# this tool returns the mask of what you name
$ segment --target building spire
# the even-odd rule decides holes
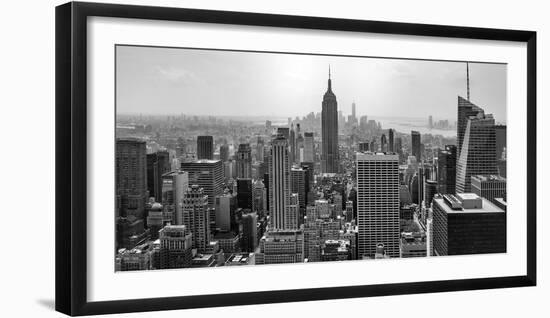
[[[466,62],[467,72],[467,100],[470,101],[470,92],[469,75],[469,64],[470,63]]]
[[[330,63],[329,65],[328,72],[329,70],[328,74],[329,78],[328,76],[328,91],[331,91],[331,74]]]

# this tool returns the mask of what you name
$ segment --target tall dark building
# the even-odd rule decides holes
[[[133,215],[140,219],[144,217],[145,204],[147,200],[147,171],[146,142],[136,139],[116,139],[116,146],[115,169],[116,190],[117,200],[119,203],[119,208],[118,215],[125,217]]]
[[[213,136],[198,136],[197,139],[197,159],[204,159],[213,160],[214,147],[213,142]]]
[[[411,131],[411,145],[412,155],[416,157],[417,161],[417,162],[421,162],[421,136],[419,132],[417,131]]]
[[[258,244],[259,239],[258,237],[257,224],[258,220],[257,213],[253,212],[253,213],[242,214],[242,231],[241,246],[243,252],[254,252]]]
[[[269,172],[264,174],[263,182],[265,186],[266,192],[266,206],[269,212],[270,208],[270,183]]]
[[[461,193],[456,195],[446,195],[434,197],[433,202],[433,247],[436,255],[456,255],[488,253],[506,253],[506,213],[491,202],[472,193]]]
[[[300,166],[301,166],[302,169],[306,170],[307,177],[309,181],[308,184],[308,190],[306,191],[309,191],[309,185],[311,185],[314,183],[315,169],[315,164],[312,162],[302,162]]]
[[[251,149],[250,144],[246,143],[247,144],[240,144],[237,151],[235,156],[236,158],[236,170],[237,178],[252,178],[252,160]]]
[[[288,127],[278,127],[277,129],[277,133],[278,135],[282,135],[288,141],[290,138],[290,132]]]
[[[237,178],[237,207],[244,209],[248,209],[254,212],[253,199],[253,192],[252,179],[248,178]]]
[[[329,70],[328,88],[324,95],[322,105],[322,148],[321,169],[323,173],[338,173],[339,169],[338,136],[338,113],[336,97],[332,90],[331,84],[330,67]]]
[[[229,160],[229,146],[226,144],[220,146],[220,160],[223,162],[225,162]]]
[[[149,193],[149,197],[154,197],[157,202],[161,202],[162,198],[162,175],[170,171],[171,163],[170,165],[169,154],[167,151],[158,151],[158,152],[147,154],[147,184]]]
[[[496,160],[506,159],[506,154],[505,154],[507,138],[506,136],[507,126],[505,125],[496,125],[495,127],[496,149]]]
[[[476,116],[480,114],[484,115],[484,110],[470,102],[470,101],[458,95],[458,104],[457,127],[457,159],[460,155],[463,141],[467,123],[470,116]]]
[[[446,145],[444,149],[438,149],[438,155],[437,164],[438,162],[437,172],[438,192],[442,194],[455,194],[456,178],[457,147],[453,145]]]
[[[424,183],[424,198],[425,206],[428,207],[431,205],[434,196],[437,192],[437,181],[433,180],[430,180],[426,179]]]
[[[359,150],[360,152],[364,152],[369,151],[369,143],[367,142],[363,142],[359,143]]]
[[[223,193],[223,166],[221,160],[195,160],[197,161],[183,162],[181,164],[181,170],[188,172],[188,182],[189,186],[193,185],[197,185],[203,189],[205,194],[208,196],[208,203],[210,208],[215,208],[215,197]]]
[[[391,152],[396,152],[395,148],[394,147],[394,130],[390,128],[388,131],[389,143],[388,144],[388,151]]]
[[[297,193],[298,195],[299,208],[300,212],[299,217],[299,221],[302,222],[305,215],[307,202],[308,202],[307,195],[309,191],[309,184],[308,173],[307,169],[295,167],[291,168],[291,193]]]
[[[291,128],[289,132],[289,136],[290,154],[290,160],[291,164],[295,162],[296,160],[297,155],[296,146],[296,133],[294,129],[294,125],[292,124],[291,123]]]

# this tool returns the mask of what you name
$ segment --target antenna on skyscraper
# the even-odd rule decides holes
[[[469,76],[469,64],[468,62],[466,63],[467,69],[467,100],[470,101],[470,93]]]

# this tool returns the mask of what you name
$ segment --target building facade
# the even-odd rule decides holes
[[[436,256],[493,253],[506,253],[506,213],[488,200],[471,193],[460,193],[456,195],[446,195],[435,197],[433,207],[433,249]]]
[[[472,191],[474,193],[481,197],[485,198],[490,201],[494,203],[496,198],[502,198],[506,201],[506,179],[498,175],[475,175],[471,177]]]
[[[127,138],[129,139],[116,139],[115,170],[116,189],[117,201],[120,201],[117,214],[124,217],[133,216],[140,218],[144,217],[145,204],[148,198],[147,181],[147,170],[146,147],[145,141]]]
[[[442,194],[456,194],[456,175],[457,153],[457,147],[454,145],[445,145],[445,149],[438,149],[437,170],[438,192]]]
[[[338,130],[338,110],[336,97],[332,90],[330,72],[330,68],[329,71],[328,88],[324,95],[322,103],[322,115],[321,113],[322,121],[321,123],[322,127],[322,147],[321,169],[323,173],[339,173]]]
[[[224,179],[223,166],[221,160],[210,160],[202,159],[204,160],[199,160],[184,162],[181,163],[181,170],[182,170],[188,173],[189,185],[197,185],[204,190],[204,192],[208,197],[208,201],[209,207],[213,208],[215,203],[214,200],[216,196],[223,193],[223,185]]]
[[[236,167],[236,178],[252,178],[252,154],[250,144],[246,143],[247,144],[240,144],[238,150],[235,155]]]
[[[214,151],[213,136],[198,136],[197,139],[197,159],[201,160],[202,159],[213,160],[214,158]]]
[[[357,194],[357,223],[359,232],[358,237],[358,245],[359,257],[367,257],[371,258],[375,256],[377,244],[384,244],[387,254],[391,257],[399,257],[399,241],[400,237],[399,218],[399,178],[398,155],[377,153],[356,153]]]
[[[471,176],[480,174],[484,175],[487,174],[492,175],[498,173],[496,164],[495,153],[496,142],[495,139],[495,122],[492,115],[479,115],[475,117],[470,117],[467,122],[461,149],[457,164],[456,193],[467,193],[471,192]]]
[[[184,225],[192,235],[193,248],[195,248],[201,253],[205,253],[209,247],[210,241],[210,227],[207,195],[204,193],[203,189],[196,185],[192,185],[186,192],[183,199],[182,217]]]

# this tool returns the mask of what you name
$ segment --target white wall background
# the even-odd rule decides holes
[[[61,317],[54,310],[54,33],[54,7],[64,1],[10,1],[2,7],[0,21],[0,37],[2,45],[0,52],[0,134],[1,138],[0,175],[3,204],[1,233],[3,246],[0,268],[1,317]],[[541,204],[546,191],[542,181],[550,179],[550,170],[543,159],[550,156],[543,139],[550,138],[550,128],[543,125],[550,119],[548,108],[550,93],[544,89],[550,86],[550,72],[547,59],[550,55],[550,23],[545,1],[420,1],[304,1],[279,0],[259,1],[250,0],[182,1],[119,1],[111,0],[118,3],[147,4],[196,8],[395,21],[534,30],[538,32],[538,199]],[[183,315],[214,316],[280,317],[302,315],[321,317],[335,317],[345,315],[376,316],[420,315],[424,317],[475,317],[486,316],[515,317],[533,314],[541,317],[550,312],[546,303],[550,294],[550,280],[544,267],[550,255],[547,246],[550,236],[543,226],[550,221],[545,209],[539,203],[538,220],[538,287],[508,289],[323,301],[120,315],[120,317],[174,317]]]

